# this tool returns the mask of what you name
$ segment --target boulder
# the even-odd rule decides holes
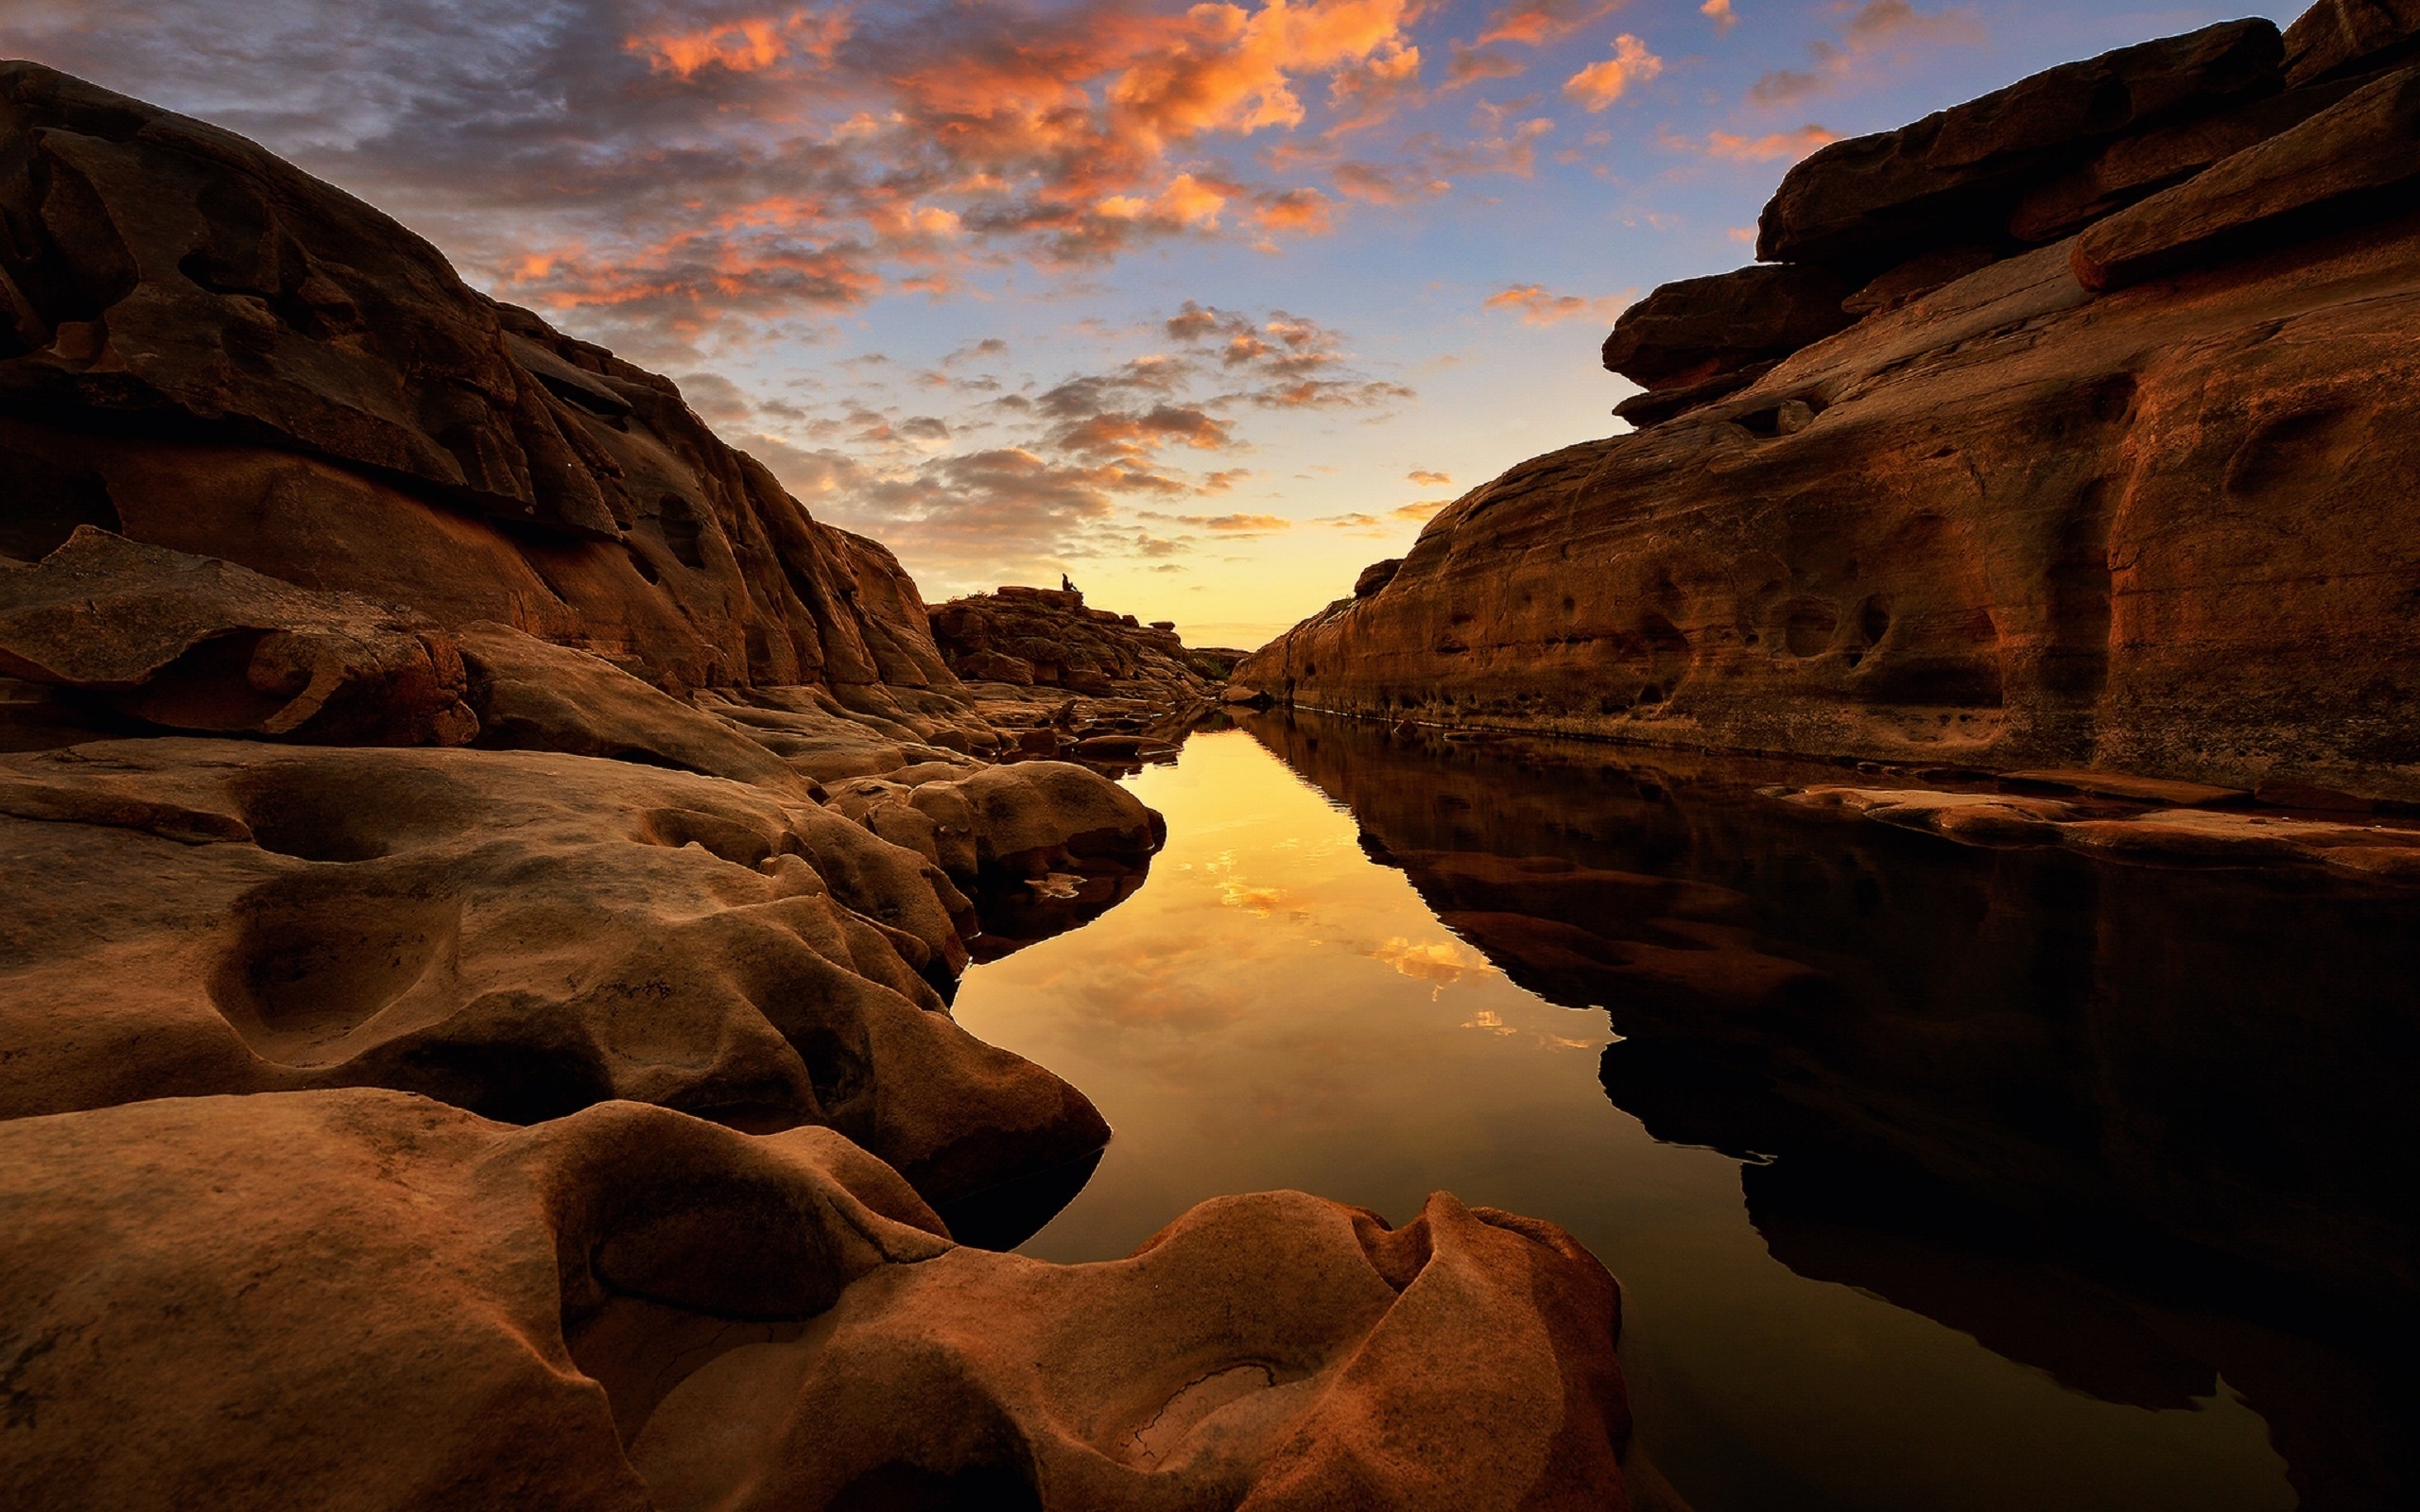
[[[1355,581],[1352,594],[1356,599],[1364,598],[1380,592],[1392,577],[1401,565],[1401,558],[1390,558],[1373,564],[1363,569]]]
[[[1752,265],[1730,273],[1667,284],[1624,311],[1602,345],[1603,367],[1653,389],[1696,385],[1754,363],[1782,357],[1851,323],[1841,303],[1850,289],[1821,268]]]
[[[276,1503],[378,1508],[796,1508],[944,1504],[1072,1509],[1377,1504],[1412,1509],[1621,1507],[1631,1423],[1618,1360],[1619,1292],[1600,1266],[1555,1227],[1437,1196],[1399,1230],[1368,1212],[1288,1192],[1219,1200],[1186,1213],[1122,1263],[1063,1267],[953,1246],[942,1222],[886,1166],[821,1128],[753,1138],[663,1109],[616,1102],[527,1129],[499,1125],[417,1097],[361,1091],[173,1100],[0,1125],[0,1199],[15,1240],[0,1255],[0,1330],[19,1340],[0,1474],[29,1504],[236,1508]]]
[[[2008,245],[2010,210],[2026,190],[2066,171],[2114,138],[2235,107],[2278,88],[2282,43],[2273,23],[2254,17],[2144,43],[2048,70],[1894,131],[1832,143],[1792,167],[1760,217],[1756,254],[1762,261],[1815,263],[1859,281],[1921,251],[1959,245]]]
[[[2377,79],[2294,128],[2227,158],[2198,176],[2092,225],[2073,245],[2074,274],[2088,289],[2106,290],[2284,245],[2348,222],[2408,213],[2420,174],[2420,68],[2408,68]]]
[[[49,552],[80,523],[240,564],[308,588],[347,591],[415,610],[449,627],[488,619],[626,661],[655,682],[683,686],[812,683],[952,689],[912,584],[882,546],[815,523],[764,468],[717,439],[665,380],[469,289],[436,249],[388,216],[234,135],[25,61],[0,63],[0,213],[16,231],[0,262],[0,468],[24,485],[0,503],[0,549],[24,558]]]
[[[2412,0],[2318,0],[2286,30],[2283,40],[2285,78],[2294,87],[2369,71],[2406,60],[2420,50],[2420,4]]]
[[[809,782],[760,743],[696,707],[666,695],[594,654],[544,643],[508,626],[480,621],[460,629],[458,639],[485,747],[503,749],[538,749],[627,760],[724,777],[804,799],[809,797]]]
[[[352,594],[306,591],[229,563],[134,542],[90,525],[83,525],[37,566],[0,570],[0,673],[90,696],[134,719],[175,730],[263,735],[303,742],[375,745],[461,745],[478,733],[480,723],[464,702],[465,670],[455,641],[425,620]]]
[[[2217,162],[2292,128],[2331,106],[2356,87],[2354,82],[2333,82],[2285,92],[2219,113],[2118,139],[2080,166],[2025,191],[2010,214],[2009,232],[2020,241],[2040,244],[2068,236],[2119,209],[2192,177]]]
[[[1028,761],[980,769],[952,786],[967,805],[981,869],[1017,877],[1104,868],[1140,868],[1166,841],[1166,820],[1126,790],[1082,766],[1056,761]],[[915,789],[919,800],[939,796],[933,783]]]
[[[23,1117],[152,1098],[369,1085],[416,1091],[496,1118],[534,1123],[614,1098],[653,1103],[751,1129],[831,1125],[889,1160],[943,1210],[1091,1156],[1108,1133],[1090,1103],[1052,1075],[959,1029],[938,995],[968,959],[959,930],[966,902],[932,864],[807,802],[717,778],[557,753],[328,749],[162,738],[0,758],[1,1059],[0,1117]]]

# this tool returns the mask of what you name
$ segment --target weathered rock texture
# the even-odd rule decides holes
[[[0,568],[0,671],[41,685],[94,696],[123,714],[153,725],[187,730],[256,733],[321,743],[458,746],[474,738],[480,722],[464,702],[465,674],[459,650],[444,632],[354,595],[306,591],[228,563],[135,543],[86,524],[36,568]]]
[[[493,1117],[531,1123],[615,1097],[655,1103],[753,1130],[825,1124],[887,1160],[942,1209],[1027,1175],[1090,1158],[1109,1132],[1086,1100],[1051,1075],[958,1029],[938,996],[967,960],[968,903],[939,868],[803,799],[635,765],[535,753],[276,748],[168,739],[95,744],[0,760],[0,872],[6,952],[0,962],[0,1116],[18,1117],[151,1098],[367,1084],[419,1091]]]
[[[1794,352],[1747,387],[1635,434],[1581,444],[1523,464],[1441,512],[1382,588],[1330,607],[1238,667],[1236,683],[1325,710],[1669,744],[2005,767],[2098,766],[2239,785],[2288,780],[2370,797],[2420,799],[2420,646],[2408,610],[2420,591],[2420,519],[2407,506],[2420,465],[2420,218],[2390,188],[2411,163],[2408,73],[2386,77],[2069,240],[2001,259]],[[2277,51],[2250,22],[2100,60],[2078,78],[2131,78],[2127,121],[2160,119]],[[2029,118],[2037,80],[1924,126],[1934,143]],[[1866,211],[1785,185],[1767,225],[1836,211],[1862,237]],[[1814,185],[1834,172],[1820,155],[1792,173]]]
[[[1232,653],[1186,649],[1169,623],[1143,626],[1134,616],[1087,607],[1080,592],[1005,586],[993,594],[965,596],[929,609],[928,619],[944,660],[962,679],[1099,696],[1143,694],[1174,702],[1208,699],[1224,678]]]
[[[409,607],[449,626],[488,619],[607,656],[671,687],[814,683],[851,688],[951,689],[912,583],[879,544],[814,522],[763,467],[716,439],[666,381],[475,293],[431,247],[387,216],[235,136],[23,61],[0,64],[0,462],[14,485],[0,511],[0,551],[32,560],[60,544],[78,523],[236,562],[303,587],[346,591]]]
[[[1558,1228],[1438,1197],[1406,1228],[1296,1193],[1227,1199],[1197,1209],[1121,1263],[1068,1268],[954,1246],[931,1211],[881,1162],[821,1128],[753,1138],[660,1108],[619,1102],[521,1130],[395,1092],[356,1091],[167,1101],[0,1125],[0,1335],[16,1341],[0,1475],[27,1503],[45,1506],[607,1508],[969,1506],[1055,1509],[1620,1508],[1629,1414],[1615,1356],[1619,1297],[1609,1276]]]
[[[958,1028],[945,1005],[962,969],[1130,894],[1166,836],[1160,817],[1090,766],[1024,757],[1139,755],[1142,721],[1185,713],[1212,685],[1165,628],[1077,610],[1114,698],[1082,715],[1063,691],[1004,741],[942,660],[914,586],[881,546],[817,524],[759,467],[708,434],[668,383],[472,293],[424,242],[245,142],[28,64],[0,64],[0,1486],[42,1507],[1622,1507],[1627,1438],[1615,1282],[1558,1228],[1437,1197],[1406,1228],[1295,1193],[1223,1200],[1184,1216],[1128,1263],[1062,1269],[962,1246],[1017,1244],[1082,1186],[1110,1133],[1080,1092]]]

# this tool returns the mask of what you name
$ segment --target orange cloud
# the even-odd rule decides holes
[[[1566,80],[1562,93],[1592,113],[1601,112],[1619,99],[1631,85],[1653,79],[1663,71],[1663,60],[1649,51],[1639,38],[1626,33],[1616,37],[1615,56],[1583,68]]]
[[[1752,137],[1718,129],[1710,131],[1703,141],[1668,134],[1660,136],[1661,144],[1673,150],[1696,153],[1725,161],[1754,163],[1779,161],[1794,162],[1837,140],[1837,134],[1817,124],[1810,123],[1797,129]]]
[[[1718,34],[1726,34],[1736,23],[1737,19],[1733,8],[1733,0],[1704,0],[1699,11],[1712,20]]]
[[[1305,109],[1290,88],[1289,75],[1335,68],[1402,49],[1410,0],[1271,0],[1253,13],[1232,4],[1198,4],[1182,17],[1178,36],[1127,66],[1110,85],[1106,96],[1121,129],[1150,142],[1186,139],[1214,129],[1249,133],[1269,127],[1291,127],[1303,121]]]
[[[1580,318],[1610,319],[1630,302],[1626,294],[1596,298],[1552,294],[1539,284],[1508,286],[1481,301],[1483,310],[1518,310],[1524,324],[1542,326]],[[1413,474],[1413,481],[1420,481],[1420,474]]]
[[[1449,486],[1453,481],[1449,474],[1434,471],[1415,469],[1406,474],[1407,481],[1425,487]]]
[[[1493,42],[1514,42],[1535,46],[1564,37],[1618,8],[1623,0],[1519,0],[1490,14],[1477,42],[1480,46]]]
[[[688,79],[710,66],[736,74],[761,71],[793,56],[828,63],[836,47],[848,36],[850,22],[846,10],[817,13],[800,9],[779,17],[744,18],[692,31],[656,36],[634,35],[624,38],[623,50],[646,59],[650,69]]]

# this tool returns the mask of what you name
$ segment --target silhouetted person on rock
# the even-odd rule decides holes
[[[1062,591],[1070,593],[1077,592],[1076,588],[1069,576],[1063,572],[1062,578]]]

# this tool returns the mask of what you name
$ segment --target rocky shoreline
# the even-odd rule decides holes
[[[821,524],[688,411],[673,384],[470,290],[426,242],[244,140],[26,62],[0,69],[0,1485],[40,1506],[861,1507],[1606,1506],[1622,1504],[1629,1430],[1615,1280],[1559,1228],[1438,1195],[1406,1225],[1301,1193],[1232,1197],[1186,1212],[1125,1263],[1063,1268],[1003,1255],[1080,1188],[1111,1132],[1079,1090],[959,1027],[948,1002],[966,965],[1071,925],[1139,886],[1165,828],[1105,773],[1151,758],[1214,706],[1225,662],[1064,594],[927,608],[888,550]],[[1012,653],[1033,632],[1067,652],[1046,668]]]

